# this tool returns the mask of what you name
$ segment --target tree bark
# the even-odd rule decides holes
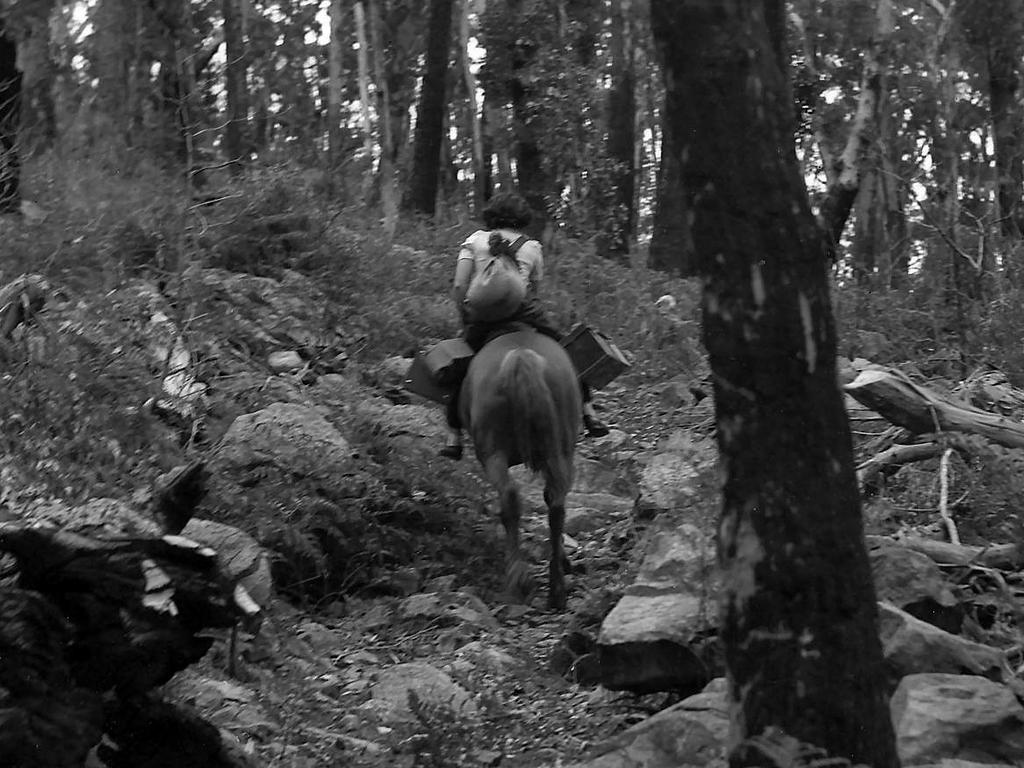
[[[608,97],[608,127],[607,148],[609,157],[619,168],[614,174],[612,199],[615,205],[614,215],[611,219],[611,229],[601,241],[603,255],[624,260],[628,258],[632,238],[635,233],[636,206],[635,131],[636,104],[631,0],[613,0],[612,7],[611,51],[613,79]]]
[[[378,0],[367,0],[368,19],[374,70],[379,120],[378,126],[380,150],[379,180],[384,219],[384,229],[388,241],[393,236],[397,223],[398,204],[394,166],[394,146],[392,128],[391,102],[384,60],[384,52],[381,31],[382,23]]]
[[[17,52],[15,40],[6,32],[5,20],[0,17],[0,213],[16,212],[20,210],[21,197],[20,186],[20,164],[18,144],[17,145],[22,91],[22,74],[17,65]]]
[[[453,0],[431,0],[430,5],[426,59],[415,126],[413,154],[413,167],[402,208],[433,216],[435,211],[440,169],[440,161],[447,104],[446,97],[446,84],[451,46],[452,14]]]
[[[364,146],[367,168],[363,183],[362,195],[364,202],[368,200],[373,181],[373,160],[374,150],[372,122],[370,112],[369,82],[370,76],[369,72],[368,41],[364,8],[362,2],[358,0],[354,6],[358,47],[358,80],[363,128]]]
[[[879,0],[876,9],[876,23],[875,38],[865,52],[865,62],[860,87],[857,109],[852,119],[848,139],[842,152],[835,160],[834,174],[825,199],[822,203],[820,217],[830,240],[832,257],[835,261],[840,241],[855,200],[868,157],[876,140],[883,81],[887,70],[888,52],[887,40],[891,37],[894,27],[892,0]]]
[[[52,147],[57,137],[55,100],[54,95],[58,70],[50,53],[51,39],[49,20],[51,9],[46,2],[25,15],[26,34],[19,44],[18,63],[23,72],[22,97],[22,110],[19,129],[21,140],[22,154],[30,156]]]
[[[676,139],[673,126],[664,117],[685,108],[675,103],[678,97],[666,81],[661,129],[661,154],[657,178],[651,241],[649,247],[650,266],[654,269],[689,277],[696,275],[691,233],[682,178],[679,146],[682,142]]]
[[[343,0],[330,0],[329,12],[330,34],[328,46],[327,124],[328,146],[328,159],[330,187],[333,191],[342,155],[341,105],[343,100],[342,89],[342,59],[344,54],[341,33],[341,26],[344,13]]]
[[[652,0],[652,23],[676,106],[665,118],[676,132],[699,269],[704,280],[703,335],[713,370],[719,450],[724,471],[723,508],[719,532],[719,556],[723,571],[722,636],[733,708],[730,764],[736,766],[771,764],[751,740],[772,727],[839,757],[881,768],[898,766],[886,695],[874,589],[864,542],[850,431],[836,377],[836,330],[830,304],[826,241],[812,214],[793,146],[794,113],[786,79],[769,30],[779,28],[782,3],[761,0]]]
[[[472,143],[473,173],[473,207],[476,212],[482,211],[488,195],[489,185],[489,154],[485,154],[482,121],[484,117],[480,112],[477,97],[477,80],[471,68],[469,55],[470,23],[470,0],[461,0],[460,7],[459,34],[459,55],[462,65],[468,105],[467,111]]]
[[[248,154],[245,137],[248,121],[247,57],[244,33],[244,25],[239,0],[222,0],[222,7],[226,55],[225,78],[225,90],[227,109],[224,138],[224,152],[232,174],[239,173]]]

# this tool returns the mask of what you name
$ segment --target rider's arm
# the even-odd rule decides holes
[[[472,257],[468,258],[460,258],[457,263],[453,285],[452,295],[456,305],[461,306],[467,292],[474,265]]]

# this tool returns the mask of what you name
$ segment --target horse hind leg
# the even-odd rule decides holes
[[[495,455],[486,462],[486,473],[491,483],[498,493],[500,508],[500,518],[505,531],[506,564],[505,569],[505,588],[508,598],[516,602],[527,602],[536,588],[528,565],[523,556],[520,544],[520,522],[522,511],[522,503],[519,490],[509,476],[507,459],[501,455]]]
[[[559,461],[557,466],[549,468],[545,473],[545,483],[544,498],[548,511],[550,547],[548,598],[548,608],[555,610],[564,610],[567,602],[567,596],[564,577],[566,558],[564,550],[563,538],[565,515],[565,500],[572,481],[572,461],[570,456],[568,461]]]

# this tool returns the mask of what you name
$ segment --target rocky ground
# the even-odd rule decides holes
[[[98,433],[121,420],[150,430],[134,451],[163,455],[164,464],[202,456],[210,473],[209,488],[198,514],[245,531],[267,548],[276,590],[259,633],[241,635],[234,650],[225,632],[202,662],[177,675],[163,690],[167,699],[194,707],[259,766],[480,766],[615,768],[628,765],[721,764],[726,716],[719,683],[689,699],[722,670],[713,644],[713,532],[718,502],[711,406],[704,370],[668,377],[641,363],[599,393],[598,407],[613,429],[605,439],[581,441],[566,521],[570,606],[561,614],[545,610],[543,586],[526,604],[505,602],[501,593],[502,536],[492,495],[471,458],[456,464],[435,455],[443,437],[442,410],[401,390],[408,358],[360,355],[344,326],[324,326],[317,287],[296,272],[277,280],[214,270],[192,270],[176,288],[135,280],[102,297],[103,309],[85,299],[55,303],[43,330],[31,329],[24,345],[29,361],[67,354],[70,366],[95,359],[117,361],[119,381],[151,377],[181,355],[199,364],[165,376],[157,393],[109,388],[117,406],[89,425]],[[895,685],[907,686],[893,712],[916,734],[936,718],[932,687],[958,691],[949,701],[982,700],[1000,729],[1024,727],[1024,712],[1013,695],[1021,662],[1016,624],[1020,562],[1013,558],[976,566],[973,554],[954,568],[895,540],[870,543],[879,597],[886,601],[883,641]],[[969,735],[931,736],[905,749],[917,759],[985,754],[987,762],[1014,763],[1024,750],[1003,732],[1008,749],[975,745]],[[526,499],[523,544],[538,583],[544,584],[547,532],[540,487],[519,472]],[[6,507],[17,512],[44,492],[10,460],[0,467]],[[103,437],[112,468],[125,455],[135,432]],[[96,495],[112,495],[110,473],[83,476]],[[871,533],[892,533],[894,515],[875,520]],[[927,751],[946,742],[963,744],[964,754]],[[664,616],[680,617],[662,644]],[[943,722],[962,723],[963,714],[952,708]],[[87,463],[93,473],[103,456],[95,452]],[[33,464],[59,467],[68,456]],[[188,317],[187,337],[173,320]],[[253,546],[251,563],[265,557]]]

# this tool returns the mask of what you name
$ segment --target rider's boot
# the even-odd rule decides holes
[[[596,415],[592,403],[586,402],[583,406],[583,424],[588,437],[601,437],[606,435],[610,432],[608,426],[601,421]]]
[[[444,447],[439,451],[439,455],[448,458],[455,460],[459,460],[463,457],[462,430],[450,430],[447,441]]]

